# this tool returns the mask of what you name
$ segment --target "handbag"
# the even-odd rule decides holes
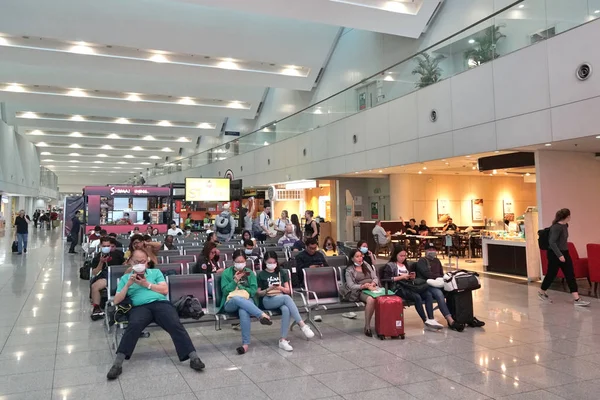
[[[238,288],[229,293],[227,297],[227,301],[228,301],[233,297],[241,297],[245,299],[249,299],[250,298],[249,294],[246,290],[240,289]]]
[[[444,280],[444,290],[448,292],[479,289],[481,286],[478,273],[470,271],[464,270],[458,270],[445,273],[443,278]]]
[[[416,278],[413,280],[407,281],[403,280],[398,282],[398,287],[408,291],[420,294],[426,291],[429,286],[426,280],[421,278]]]

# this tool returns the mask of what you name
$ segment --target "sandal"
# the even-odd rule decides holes
[[[270,318],[265,317],[261,317],[259,320],[259,322],[263,325],[269,325],[269,326],[273,324],[273,323]]]
[[[364,332],[365,336],[369,337],[373,337],[372,331],[369,329],[364,329]]]
[[[246,353],[246,351],[243,346],[239,346],[241,347],[236,348],[236,353],[237,351],[238,355],[242,355]]]

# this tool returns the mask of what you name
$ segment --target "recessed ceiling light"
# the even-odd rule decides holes
[[[26,112],[22,114],[21,113],[21,118],[31,119],[35,119],[39,118],[37,114],[32,112]]]
[[[176,140],[179,142],[184,142],[186,143],[190,141],[188,138],[184,137],[181,137]]]
[[[237,109],[242,109],[245,107],[238,101],[231,101],[227,106],[228,108]]]
[[[76,88],[69,90],[67,93],[67,95],[77,97],[87,97],[87,93],[81,89],[77,88]]]
[[[27,90],[20,85],[16,83],[12,83],[5,88],[6,91],[15,92],[24,92]]]
[[[127,159],[136,158],[132,155],[126,154],[128,155],[124,155],[124,158],[129,158]]]
[[[471,158],[471,155],[467,155],[466,158]]]
[[[71,160],[68,162],[73,163],[78,163],[81,161],[75,160]]]
[[[161,157],[154,155],[149,157],[151,159],[161,159]]]
[[[77,121],[80,122],[85,121],[85,119],[80,115],[74,115],[69,119],[73,121]]]
[[[69,156],[80,156],[80,154],[78,153],[70,153]]]
[[[524,8],[524,6],[525,5],[521,4],[517,7],[520,8]]]
[[[178,101],[179,104],[186,105],[195,105],[196,103],[194,100],[189,97],[184,97],[179,100]]]
[[[423,170],[427,170],[427,167],[425,166],[424,165]]]
[[[160,151],[167,152],[172,152],[173,150],[167,147],[164,148]]]
[[[167,57],[162,54],[155,54],[149,58],[149,60],[158,63],[168,63],[169,61]]]
[[[79,54],[84,54],[88,55],[95,54],[95,50],[89,46],[84,42],[78,42],[78,44],[74,46],[73,46],[68,50],[71,52]]]
[[[474,44],[475,42],[475,40],[473,39],[471,39],[467,42],[470,44]]]
[[[476,170],[476,166],[474,166],[473,165],[472,170]]]
[[[127,100],[135,102],[140,101],[142,100],[140,96],[138,94],[132,93],[125,99]]]
[[[151,165],[151,163],[147,162],[142,162],[141,165]]]
[[[496,151],[493,153],[497,154],[501,152],[500,151]]]
[[[104,154],[100,153],[102,154],[97,154],[97,157],[100,157],[102,158],[109,157],[105,154]]]
[[[119,135],[115,133],[112,133],[106,136],[108,137],[106,138],[111,139],[120,139],[120,136]]]
[[[73,148],[80,148],[82,147],[78,144],[74,144],[76,143],[72,144],[68,147]]]
[[[98,169],[102,167],[94,166],[89,167],[92,169]]]
[[[497,170],[494,169],[492,173],[495,174],[497,174]]]
[[[143,168],[137,167],[132,168],[135,170],[143,170]]]
[[[141,151],[145,150],[141,147],[139,146],[136,146],[132,147],[132,150],[135,151]]]
[[[382,170],[377,171],[380,173],[381,173],[384,171]]]
[[[69,136],[74,137],[83,137],[83,135],[79,132],[71,132],[73,133],[69,134]]]
[[[172,126],[170,122],[171,121],[163,120],[157,123],[158,126],[167,127],[168,127]]]
[[[263,145],[266,146],[270,145],[269,144],[268,140],[267,142],[266,140]]]
[[[297,67],[293,66],[292,66],[282,69],[281,73],[284,75],[293,76],[299,76],[301,75],[300,72]]]
[[[8,40],[7,40],[4,38],[0,36],[0,45],[7,45],[9,44]]]
[[[110,150],[114,148],[110,145],[104,145],[100,147],[102,148],[100,149]]]
[[[232,59],[225,59],[225,60],[218,63],[217,65],[219,68],[228,69],[239,69],[239,65],[235,63]]]
[[[599,14],[600,12],[600,10],[595,10],[594,12],[595,14]],[[1,41],[1,37],[0,39]]]
[[[202,123],[198,124],[197,128],[202,129],[214,129],[214,126],[212,124],[206,123]]]
[[[51,159],[44,159],[41,161],[46,162],[52,162],[55,160]]]
[[[36,145],[36,146],[41,147],[48,147],[48,145],[44,142],[38,142]]]
[[[446,162],[445,165],[450,165],[450,163]]]
[[[117,164],[128,164],[128,163],[124,161],[121,161],[117,162]]]
[[[33,130],[35,131],[31,131],[30,134],[31,135],[38,136],[42,136],[46,134],[43,131],[39,130]]]
[[[128,119],[124,118],[119,118],[115,120],[115,123],[122,124],[130,124],[130,121]]]
[[[546,143],[545,146],[547,147],[549,147],[553,144],[549,143]]]
[[[531,174],[530,173],[526,173],[525,176],[530,176]]]
[[[422,171],[418,171],[418,174],[422,174]]]
[[[122,169],[122,167],[113,167],[113,169]]]
[[[105,162],[101,161],[94,161],[95,164],[102,164]]]
[[[144,137],[143,136],[143,140],[148,141],[152,141],[156,140],[153,136],[149,135],[148,135]]]
[[[49,152],[41,152],[40,155],[51,155],[51,153]]]

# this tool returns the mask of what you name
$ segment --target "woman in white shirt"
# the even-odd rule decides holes
[[[275,223],[275,229],[276,231],[278,236],[283,236],[284,232],[285,234],[286,226],[291,223],[288,217],[288,212],[287,210],[283,210],[281,214],[281,217],[276,220]]]
[[[177,226],[175,222],[171,222],[170,229],[168,229],[167,234],[170,235],[174,236],[174,237],[179,235],[183,236],[183,231],[178,227]]]

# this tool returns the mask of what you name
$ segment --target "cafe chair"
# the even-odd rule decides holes
[[[594,294],[598,299],[599,295],[600,271],[600,244],[587,244],[588,265],[589,279],[590,282],[593,283],[593,290]]]
[[[591,283],[589,277],[588,258],[580,258],[576,249],[572,242],[568,242],[568,247],[569,253],[572,259],[573,263],[575,278],[580,279],[586,278],[590,284],[590,293],[591,291]],[[548,270],[548,265],[547,250],[540,250],[540,254],[541,258],[543,275],[546,275]],[[556,277],[561,279],[563,288],[566,292],[565,276],[560,268]]]

